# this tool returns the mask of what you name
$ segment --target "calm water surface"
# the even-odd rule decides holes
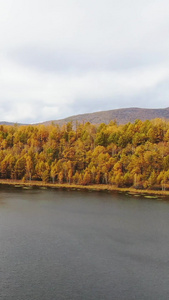
[[[140,197],[136,198],[118,194],[94,193],[76,191],[40,190],[23,190],[15,188],[1,189],[0,194],[0,299],[7,300],[53,300],[57,299],[80,300],[130,300],[134,299],[139,300],[157,300],[169,299],[169,202],[147,199]]]

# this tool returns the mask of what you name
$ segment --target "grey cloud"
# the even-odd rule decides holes
[[[145,91],[133,96],[133,95],[129,96],[125,95],[117,96],[113,96],[109,98],[104,98],[100,99],[96,98],[88,99],[82,98],[78,99],[71,105],[72,113],[75,114],[87,113],[91,112],[95,112],[97,106],[97,111],[108,110],[120,108],[134,107],[149,108],[164,108],[168,107],[169,91],[169,82],[166,80],[157,85],[154,89],[150,88]]]
[[[84,72],[92,70],[100,71],[107,70],[122,70],[147,66],[150,66],[154,64],[160,63],[168,59],[169,55],[162,56],[155,52],[146,52],[139,50],[134,53],[132,52],[128,52],[120,53],[116,55],[112,52],[103,54],[96,51],[92,53],[86,53],[82,51],[77,51],[65,50],[65,49],[58,51],[58,49],[45,49],[34,47],[27,47],[23,48],[8,50],[7,53],[8,57],[20,64],[26,66],[40,70],[44,72],[67,72],[71,71],[76,72]]]
[[[14,6],[12,0],[2,2],[0,13],[0,36],[1,42],[0,61],[1,65],[0,76],[0,119],[31,122],[62,118],[75,114],[124,107],[164,107],[168,106],[169,91],[168,84],[169,75],[167,70],[169,63],[169,38],[168,34],[169,26],[169,5],[167,0],[156,1],[152,0],[140,0],[136,1],[130,0],[95,0],[91,1],[87,0],[43,0],[40,4],[39,0],[30,0],[26,2],[16,0]]]

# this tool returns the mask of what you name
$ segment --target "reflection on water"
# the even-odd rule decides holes
[[[140,196],[136,198],[131,195],[104,193],[92,193],[76,191],[70,192],[55,190],[24,190],[20,188],[1,189],[0,196],[0,299],[14,300],[33,299],[40,300],[53,299],[106,300],[159,299],[168,299],[169,289],[169,252],[168,248],[169,242],[169,202],[152,199],[146,199]]]

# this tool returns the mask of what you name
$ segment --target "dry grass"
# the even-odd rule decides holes
[[[0,185],[11,185],[19,187],[41,187],[48,188],[46,187],[60,189],[58,188],[73,190],[81,190],[100,191],[111,191],[126,192],[130,194],[137,195],[141,194],[154,195],[158,195],[169,196],[169,191],[155,190],[143,190],[131,188],[119,188],[113,185],[103,185],[99,184],[91,185],[85,185],[68,184],[62,183],[64,184],[52,183],[47,183],[40,181],[26,181],[18,180],[0,179]]]

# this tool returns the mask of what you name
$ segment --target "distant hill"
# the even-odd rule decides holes
[[[25,124],[12,122],[0,121],[0,125],[6,125],[10,126],[19,125],[19,126],[23,125],[27,125],[29,124]]]
[[[147,120],[151,120],[157,118],[161,118],[169,121],[169,107],[162,109],[151,109],[139,108],[135,108],[131,107],[133,108],[126,108],[110,110],[106,111],[102,111],[91,113],[81,114],[68,117],[63,119],[47,121],[40,123],[36,124],[32,124],[32,125],[36,125],[41,124],[48,125],[52,123],[54,123],[62,126],[63,125],[71,121],[72,121],[75,126],[75,122],[84,123],[89,122],[93,124],[98,124],[102,123],[109,124],[111,120],[116,120],[118,124],[125,124],[129,122],[133,123],[135,120],[139,119],[143,121]],[[16,123],[10,122],[0,121],[0,125],[29,125],[27,124]]]
[[[12,126],[17,123],[12,122],[0,121],[0,125],[8,125]]]
[[[77,122],[82,123],[89,122],[93,124],[98,124],[103,123],[107,124],[112,120],[116,120],[118,124],[125,124],[129,122],[133,123],[135,120],[139,119],[143,121],[147,120],[151,120],[157,118],[169,119],[169,106],[168,108],[162,109],[156,109],[134,108],[126,108],[103,111],[93,113],[89,113],[72,116],[69,117],[64,119],[49,121],[41,123],[47,125],[53,122],[54,123],[60,125],[62,125],[68,122],[72,121],[73,123]]]

